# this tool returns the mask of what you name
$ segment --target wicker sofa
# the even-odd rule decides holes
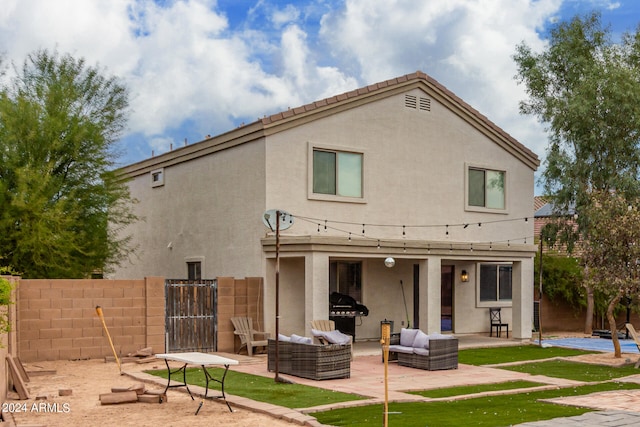
[[[430,336],[418,329],[402,329],[398,339],[392,340],[389,348],[390,354],[397,354],[397,358],[399,366],[405,366],[427,370],[440,370],[457,369],[458,365],[458,339],[450,335],[434,334]]]
[[[278,346],[279,357],[278,362],[278,372],[309,379],[318,380],[346,378],[350,377],[351,345],[327,344],[329,345],[308,344],[286,341],[279,341]],[[275,371],[275,340],[268,339],[268,371]]]

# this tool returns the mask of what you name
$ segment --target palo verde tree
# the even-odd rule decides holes
[[[618,42],[614,42],[609,28],[602,27],[599,14],[595,13],[584,17],[575,17],[569,22],[561,22],[551,29],[548,47],[540,53],[533,52],[525,43],[518,45],[514,57],[518,70],[517,81],[525,85],[528,98],[520,104],[521,113],[534,115],[548,127],[549,141],[545,163],[541,178],[545,191],[559,212],[557,232],[569,249],[577,241],[591,239],[590,227],[595,223],[589,217],[593,201],[592,194],[614,192],[626,201],[635,201],[640,194],[640,153],[638,146],[640,131],[640,33],[625,33]],[[592,332],[593,299],[589,298],[584,332]],[[574,210],[578,213],[577,218],[568,218],[561,213]],[[589,281],[585,281],[586,295],[594,294]]]
[[[0,265],[10,265],[24,277],[53,278],[81,278],[122,260],[130,251],[130,238],[119,235],[119,229],[135,220],[131,205],[132,201],[126,184],[115,175],[114,168],[117,155],[115,144],[126,126],[128,107],[128,91],[117,78],[105,76],[99,68],[88,66],[83,59],[40,50],[28,55],[21,68],[14,67],[14,76],[0,87]]]
[[[632,204],[614,192],[592,192],[591,197],[591,202],[584,212],[589,219],[589,240],[580,242],[584,249],[582,258],[587,272],[585,280],[596,293],[603,297],[606,302],[606,314],[614,343],[615,357],[621,357],[614,311],[623,297],[632,298],[640,293],[640,207],[637,200]]]

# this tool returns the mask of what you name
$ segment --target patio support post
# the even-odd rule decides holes
[[[419,299],[420,303],[419,312],[419,318],[421,329],[428,334],[441,332],[441,258],[433,256],[426,260],[420,262],[420,280]]]

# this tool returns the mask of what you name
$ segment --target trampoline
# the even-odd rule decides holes
[[[586,350],[606,352],[613,352],[614,350],[612,340],[603,338],[563,338],[561,339],[543,339],[542,344],[557,347],[565,347]],[[621,339],[620,341],[621,352],[626,353],[640,353],[636,344],[632,339]]]

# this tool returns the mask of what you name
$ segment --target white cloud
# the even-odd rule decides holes
[[[287,24],[297,21],[300,17],[300,13],[299,9],[292,5],[288,4],[282,9],[278,9],[274,11],[271,17],[272,22],[276,28],[280,28]]]
[[[517,116],[518,102],[526,97],[523,88],[518,86],[514,78],[517,70],[512,57],[519,42],[524,41],[535,49],[540,48],[542,43],[537,32],[560,7],[561,2],[557,0],[544,0],[532,2],[505,0],[478,1],[452,0],[445,2],[416,2],[409,0],[399,0],[384,2],[373,2],[366,0],[346,0],[344,8],[324,17],[321,33],[339,62],[344,63],[346,68],[358,69],[365,83],[371,83],[419,70],[426,72],[542,156],[547,141],[541,136],[541,127],[531,118]]]

